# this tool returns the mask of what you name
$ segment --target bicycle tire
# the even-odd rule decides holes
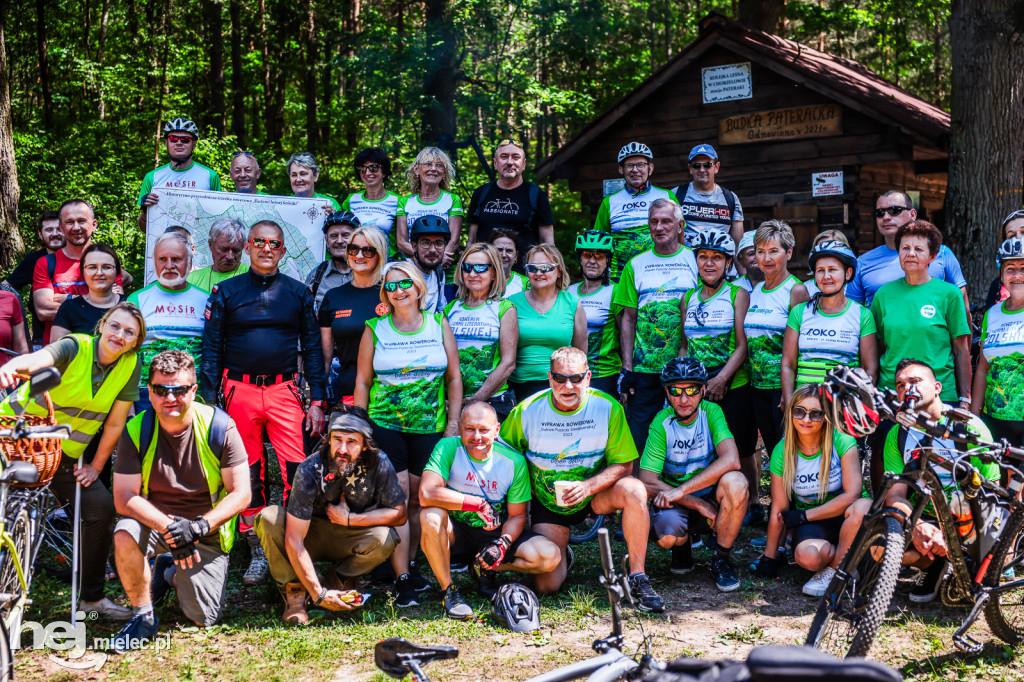
[[[888,610],[896,585],[904,549],[904,534],[902,525],[891,516],[876,516],[866,520],[819,605],[808,634],[806,644],[843,658],[866,656]],[[875,547],[883,550],[882,560],[876,560],[872,552]]]
[[[1019,587],[1007,592],[992,595],[985,607],[985,618],[994,635],[1008,644],[1015,645],[1024,641],[1024,587]],[[1012,513],[993,553],[993,557],[984,580],[984,586],[998,586],[1002,580],[1004,571],[1008,568],[1013,568],[1017,573],[1017,579],[1024,579],[1024,536],[1021,529],[1024,524],[1024,511],[1017,509]]]
[[[578,524],[574,525],[570,527],[569,543],[574,544],[580,544],[591,541],[596,537],[598,532],[604,525],[606,520],[606,516],[602,514],[590,515]]]
[[[0,622],[0,682],[8,682],[14,679],[13,662],[13,657],[7,630],[3,623],[4,622]]]

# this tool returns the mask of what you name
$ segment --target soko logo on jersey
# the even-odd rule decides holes
[[[804,332],[807,336],[820,337],[837,337],[837,331],[833,329],[828,329],[810,328]]]
[[[622,210],[626,211],[640,209],[646,209],[648,205],[645,199],[632,202],[628,203],[622,205]]]

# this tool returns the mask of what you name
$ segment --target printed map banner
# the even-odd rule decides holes
[[[192,233],[195,245],[194,268],[206,267],[212,263],[208,240],[209,230],[214,221],[222,217],[238,218],[247,228],[260,220],[268,219],[277,222],[284,229],[286,253],[279,266],[283,273],[302,281],[315,266],[324,260],[325,242],[322,228],[327,216],[323,209],[324,199],[161,188],[153,188],[160,198],[158,204],[147,209],[146,262],[145,281],[147,285],[155,280],[153,250],[156,240],[170,226],[181,225]],[[243,253],[243,262],[248,263],[248,257]]]

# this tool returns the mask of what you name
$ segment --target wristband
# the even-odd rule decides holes
[[[486,502],[481,498],[465,494],[462,505],[461,511],[474,512],[479,512],[485,509]]]
[[[317,407],[322,409],[324,402],[323,400],[313,400],[309,403],[311,407]]]
[[[971,402],[971,398],[963,397],[962,396],[957,399],[962,403],[966,403],[970,404]]]
[[[329,591],[327,587],[322,587],[321,591],[319,595],[313,602],[314,606],[319,606]]]

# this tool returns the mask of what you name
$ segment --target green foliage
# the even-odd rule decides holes
[[[732,354],[732,329],[717,335],[711,335],[693,338],[688,340],[688,354],[702,362],[707,368],[711,369],[724,366]]]
[[[751,371],[752,383],[756,386],[766,387],[772,385],[778,385],[780,377],[783,334],[766,334],[758,336],[748,336],[748,361]]]

